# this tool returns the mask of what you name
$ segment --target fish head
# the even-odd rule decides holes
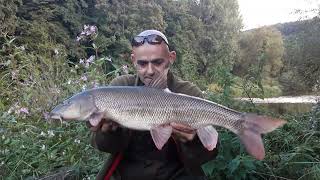
[[[69,120],[76,120],[83,121],[87,120],[89,116],[93,114],[97,109],[94,103],[93,98],[91,95],[85,94],[86,95],[80,94],[67,99],[57,106],[49,113],[50,119]]]

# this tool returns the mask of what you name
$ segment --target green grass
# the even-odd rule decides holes
[[[1,139],[0,150],[0,175],[8,179],[24,179],[28,177],[39,177],[47,175],[52,172],[63,169],[72,170],[74,175],[80,177],[94,177],[98,171],[103,162],[107,157],[107,155],[100,152],[92,147],[89,141],[90,137],[88,129],[83,123],[48,123],[43,118],[31,119],[34,117],[26,117],[23,119],[18,119],[6,113],[3,113],[0,119],[0,125],[1,129],[0,136]]]

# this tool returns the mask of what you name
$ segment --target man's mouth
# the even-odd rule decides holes
[[[144,82],[146,85],[150,84],[151,81],[152,83],[153,78],[147,77],[144,78]]]

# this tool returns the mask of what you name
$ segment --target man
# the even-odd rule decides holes
[[[161,180],[169,179],[173,180],[184,179],[205,179],[200,165],[214,158],[217,154],[217,149],[210,151],[204,148],[197,136],[196,131],[187,125],[182,124],[172,123],[173,131],[172,137],[168,141],[161,150],[156,149],[149,131],[135,131],[120,127],[112,121],[104,119],[99,125],[91,128],[93,132],[92,143],[98,149],[105,152],[111,153],[114,158],[110,158],[114,161],[112,165],[108,161],[96,179],[102,179],[106,176],[110,176],[110,172],[116,169],[113,173],[114,178],[124,180],[130,179],[149,180],[154,179]],[[112,86],[150,86],[156,79],[163,78],[164,82],[167,82],[167,87],[173,92],[186,94],[199,97],[203,97],[199,88],[189,82],[180,80],[169,71],[170,65],[176,60],[176,51],[169,51],[168,41],[164,34],[156,30],[147,30],[142,32],[132,40],[132,50],[131,59],[133,64],[137,71],[137,75],[126,75],[115,78],[110,84]]]

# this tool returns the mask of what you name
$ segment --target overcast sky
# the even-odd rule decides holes
[[[250,29],[258,27],[265,25],[269,25],[283,22],[287,22],[294,21],[298,20],[301,16],[293,14],[296,9],[300,9],[305,10],[318,8],[320,4],[320,0],[239,0],[240,13],[243,19],[244,29]],[[313,14],[308,16],[315,16]]]

